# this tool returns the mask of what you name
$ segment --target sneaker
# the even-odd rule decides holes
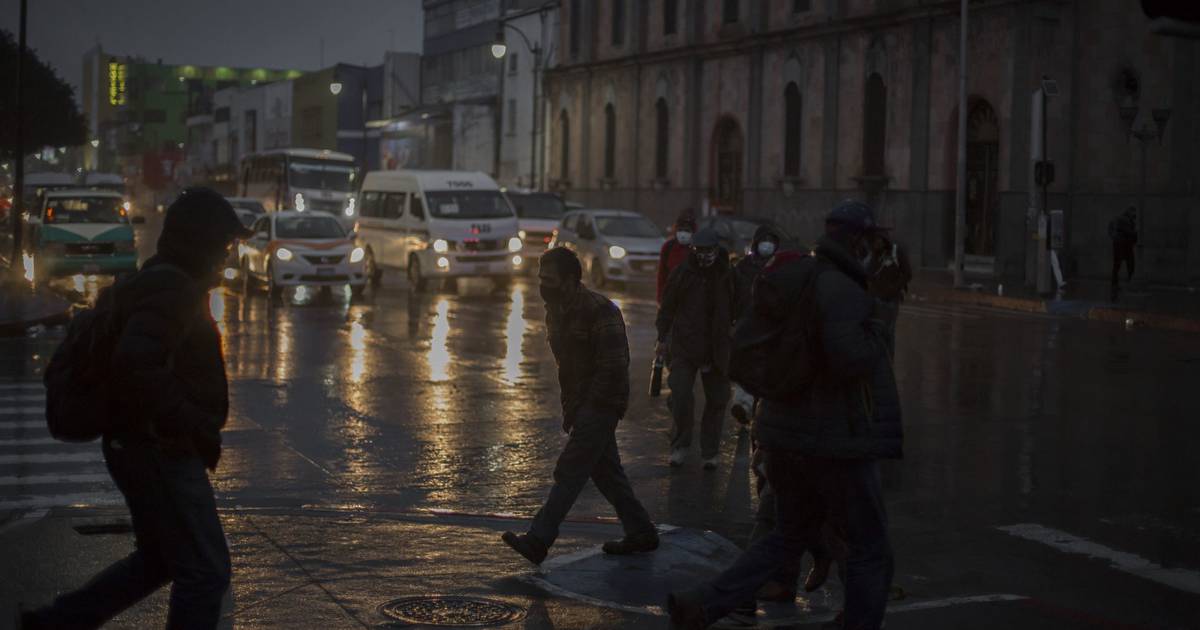
[[[667,608],[671,623],[671,628],[678,630],[703,630],[708,627],[701,604],[702,598],[694,590],[684,592],[673,592],[668,595]]]
[[[669,459],[669,465],[672,467],[679,467],[685,464],[687,452],[685,449],[672,449]]]
[[[804,591],[809,592],[816,591],[824,585],[828,577],[832,563],[831,559],[825,558],[815,560],[811,569],[804,582]]]
[[[547,548],[539,541],[529,534],[518,535],[507,531],[502,534],[502,540],[509,546],[532,563],[539,566],[545,559],[548,552]]]
[[[731,408],[731,413],[738,423],[742,425],[747,425],[750,421],[750,415],[746,408],[740,403],[735,403]]]
[[[602,548],[605,553],[612,555],[628,555],[636,553],[650,552],[656,550],[659,545],[659,537],[655,531],[640,534],[628,535],[624,539],[605,542]]]
[[[714,455],[713,457],[705,458],[703,461],[703,466],[704,470],[714,470],[718,467],[719,457]]]

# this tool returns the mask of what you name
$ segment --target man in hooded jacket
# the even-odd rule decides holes
[[[227,200],[206,187],[185,190],[168,208],[156,252],[137,273],[101,294],[100,300],[113,300],[115,317],[122,323],[113,354],[111,387],[120,392],[113,417],[124,418],[123,428],[103,436],[102,447],[108,469],[129,508],[137,548],[128,556],[105,569],[80,590],[60,596],[47,608],[21,614],[22,628],[96,628],[166,584],[172,584],[166,627],[208,629],[217,627],[223,596],[230,584],[230,559],[207,471],[215,470],[221,455],[221,431],[228,417],[228,390],[219,332],[208,309],[207,291],[218,286],[222,268],[235,239],[250,237]]]
[[[781,243],[781,236],[775,228],[764,224],[757,228],[753,237],[749,254],[740,259],[734,268],[734,303],[733,307],[735,320],[742,318],[752,304],[752,288],[755,280],[778,249]],[[749,423],[755,406],[754,398],[735,383],[733,387],[733,404],[730,411],[738,422],[744,425]]]
[[[677,218],[674,225],[674,235],[664,243],[660,250],[660,256],[657,273],[656,294],[658,303],[661,304],[668,279],[672,271],[686,261],[691,251],[692,240],[696,230],[696,222],[694,213],[690,208],[682,211]]]
[[[675,628],[704,628],[720,619],[756,593],[779,569],[821,540],[821,531],[833,521],[845,536],[847,547],[843,628],[876,630],[881,626],[894,570],[877,461],[902,456],[902,433],[900,403],[892,367],[887,355],[887,331],[868,292],[864,265],[867,236],[876,229],[870,209],[859,201],[846,201],[837,205],[826,218],[826,235],[819,240],[815,257],[794,263],[808,265],[816,276],[814,284],[816,353],[794,359],[813,361],[817,379],[787,402],[765,399],[755,419],[755,436],[767,453],[767,479],[777,494],[777,526],[770,534],[752,544],[732,566],[711,582],[695,590],[671,593],[667,607]]]

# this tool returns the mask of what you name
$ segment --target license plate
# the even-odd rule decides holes
[[[317,276],[331,276],[335,275],[335,269],[331,268],[317,268]]]
[[[83,267],[83,273],[99,273],[100,270],[100,266],[96,264],[84,264]]]

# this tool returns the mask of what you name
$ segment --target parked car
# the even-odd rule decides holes
[[[712,228],[717,232],[720,243],[730,254],[731,260],[736,261],[749,254],[755,232],[761,225],[769,225],[783,237],[779,250],[794,250],[801,246],[798,240],[772,220],[760,217],[736,215],[716,215],[701,218],[698,224],[698,229]]]
[[[77,274],[102,274],[115,276],[136,271],[138,262],[134,234],[122,196],[115,192],[80,189],[43,191],[38,205],[30,209],[28,231],[34,254],[35,277],[40,279]]]
[[[265,285],[272,296],[279,296],[287,286],[350,286],[356,295],[362,293],[368,281],[364,248],[356,244],[353,234],[346,231],[339,219],[331,214],[322,212],[281,211],[263,215],[254,224],[252,237],[238,246],[240,265],[239,273],[247,290],[257,284]]]
[[[561,245],[575,250],[581,259],[586,277],[594,287],[600,288],[609,281],[634,282],[654,280],[661,248],[666,239],[662,230],[645,216],[633,211],[605,209],[582,209],[566,213],[551,243],[551,247]]]
[[[553,237],[554,230],[558,227],[567,208],[562,199],[555,194],[533,192],[527,193],[508,191],[506,195],[513,206],[518,218],[519,235],[523,244],[522,255],[524,259],[523,271],[530,271],[536,268],[536,259],[546,251]]]

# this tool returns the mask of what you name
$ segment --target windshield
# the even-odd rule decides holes
[[[61,198],[48,200],[44,212],[44,222],[48,224],[104,224],[125,223],[126,219],[121,199],[109,197],[79,197],[77,198]]]
[[[254,201],[231,201],[231,205],[237,210],[245,211],[256,214],[261,214],[265,213],[265,208],[260,202]]]
[[[303,217],[281,217],[276,219],[276,237],[282,239],[332,239],[345,237],[345,231],[337,220],[331,217],[321,216],[305,216]]]
[[[438,191],[425,193],[433,217],[449,219],[484,219],[513,217],[513,211],[508,202],[499,191]]]
[[[648,220],[642,217],[616,216],[597,216],[595,220],[599,232],[608,236],[643,238],[657,238],[663,235],[657,226]]]
[[[563,201],[554,195],[509,194],[509,198],[514,206],[518,217],[529,219],[544,219],[559,220],[567,208]]]
[[[289,176],[288,185],[293,188],[312,189],[339,192],[349,192],[353,190],[356,177],[356,169],[352,164],[328,160],[302,159],[292,158],[288,160]]]

